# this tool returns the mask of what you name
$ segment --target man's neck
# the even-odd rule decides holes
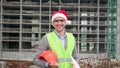
[[[60,36],[64,36],[65,34],[65,30],[61,31],[56,31]]]

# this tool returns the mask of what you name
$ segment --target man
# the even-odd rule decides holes
[[[59,11],[55,11],[52,15],[52,20],[51,18],[52,24],[55,29],[54,31],[47,34],[41,39],[39,45],[36,56],[35,56],[33,61],[35,65],[42,66],[42,68],[52,67],[53,68],[74,68],[71,60],[72,55],[76,60],[78,59],[77,56],[77,52],[76,48],[77,49],[75,45],[75,39],[72,33],[70,33],[66,32],[65,27],[68,20],[68,13],[66,11],[62,10],[57,10]],[[48,63],[48,62],[41,59],[39,59],[39,55],[43,52],[47,50],[52,50],[57,56],[57,58],[58,62],[56,64],[52,65]],[[51,58],[53,57],[48,57]]]

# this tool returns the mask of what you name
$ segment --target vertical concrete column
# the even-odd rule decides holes
[[[117,50],[117,59],[120,60],[120,0],[117,0],[117,41],[116,42],[117,46],[116,50],[117,48],[116,52]]]

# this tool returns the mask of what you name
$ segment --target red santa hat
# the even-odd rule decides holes
[[[65,10],[59,10],[54,12],[53,11],[52,18],[52,23],[54,19],[58,17],[61,17],[65,19],[65,20],[67,24],[67,20],[69,24],[71,21],[68,20],[68,14]]]

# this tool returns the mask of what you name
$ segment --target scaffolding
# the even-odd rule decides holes
[[[109,26],[108,31],[109,29],[108,42],[108,57],[114,59],[116,58],[116,0],[109,0],[109,6],[108,11],[109,9],[109,15],[108,19],[109,23],[108,21]]]

